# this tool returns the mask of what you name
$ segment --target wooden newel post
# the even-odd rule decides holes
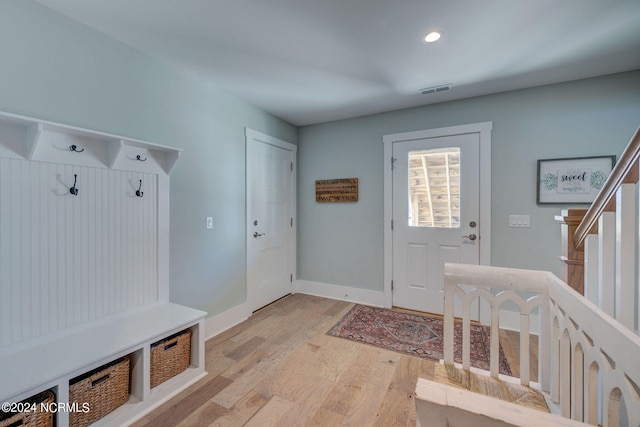
[[[578,226],[587,212],[587,209],[567,209],[561,211],[561,215],[555,216],[555,218],[561,225],[561,254],[559,258],[562,262],[562,272],[561,279],[570,286],[584,296],[584,244],[579,247],[575,247],[573,237]]]

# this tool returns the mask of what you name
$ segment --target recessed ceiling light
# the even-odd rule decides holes
[[[442,34],[436,31],[433,31],[426,35],[425,40],[427,42],[431,43],[436,41],[440,39],[441,35]]]

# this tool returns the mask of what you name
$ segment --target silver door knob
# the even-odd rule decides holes
[[[266,235],[266,233],[262,233],[254,232],[253,237],[256,238],[261,237]]]
[[[473,241],[477,239],[477,238],[476,234],[471,234],[467,236],[463,236],[461,237],[466,238]]]

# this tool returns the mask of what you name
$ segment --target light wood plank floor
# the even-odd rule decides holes
[[[246,321],[206,342],[206,369],[209,375],[137,422],[135,427],[185,426],[415,426],[415,405],[413,396],[418,376],[432,379],[437,362],[417,358],[330,336],[324,335],[354,304],[300,294],[287,297],[259,311]],[[517,334],[501,333],[501,341],[513,371],[518,372],[518,349]]]

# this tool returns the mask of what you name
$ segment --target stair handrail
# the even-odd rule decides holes
[[[586,238],[595,228],[599,219],[603,212],[615,210],[616,197],[616,193],[619,187],[624,183],[638,183],[639,179],[638,169],[640,157],[640,126],[638,128],[625,149],[601,190],[587,212],[579,226],[577,228],[573,238],[575,247],[580,247]]]

